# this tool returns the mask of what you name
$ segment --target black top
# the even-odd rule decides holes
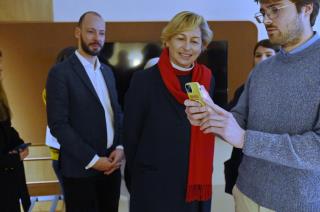
[[[11,121],[7,120],[0,122],[0,188],[1,201],[1,210],[7,211],[11,211],[15,209],[20,208],[20,204],[18,200],[21,198],[24,210],[27,211],[30,206],[30,201],[29,194],[27,189],[24,168],[23,163],[21,162],[19,154],[9,154],[9,151],[11,151],[17,146],[25,142],[21,139],[16,131],[11,125]]]
[[[226,182],[225,188],[225,192],[231,194],[232,194],[232,190],[236,182],[238,175],[238,169],[242,160],[243,155],[242,150],[234,147],[232,151],[231,158],[224,163],[225,167],[224,174],[225,172],[225,184]],[[227,109],[230,111],[237,103],[244,89],[244,85],[243,83],[235,92],[234,97],[230,102]]]

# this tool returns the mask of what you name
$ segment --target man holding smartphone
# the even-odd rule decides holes
[[[319,115],[320,107],[320,35],[312,29],[319,11],[319,0],[256,0],[260,5],[260,11],[255,16],[259,23],[264,23],[271,43],[281,45],[282,48],[279,53],[261,63],[255,67],[246,83],[244,91],[239,100],[238,104],[229,113],[207,99],[208,107],[202,107],[196,102],[188,100],[186,102],[188,117],[192,124],[197,125],[206,133],[213,133],[221,137],[227,142],[238,148],[242,148],[244,155],[240,167],[236,185],[233,189],[233,194],[235,198],[236,212],[276,211],[281,212],[320,212],[320,119]]]

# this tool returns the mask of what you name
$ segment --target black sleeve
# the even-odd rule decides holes
[[[236,182],[238,175],[238,169],[242,160],[243,155],[242,150],[243,149],[233,148],[232,152],[231,157],[230,159],[224,162],[224,166],[225,182],[226,183],[225,188],[225,192],[231,194],[232,194],[232,190]],[[236,105],[244,89],[244,84],[243,84],[236,90],[233,98],[228,105],[227,109],[230,110]]]
[[[224,166],[225,182],[225,192],[231,194],[232,194],[232,190],[236,182],[238,175],[238,169],[242,160],[243,155],[242,150],[243,149],[233,148],[231,158],[228,160],[224,162]]]
[[[72,157],[77,158],[79,162],[83,167],[87,166],[96,154],[96,152],[91,146],[84,142],[83,138],[74,129],[70,123],[70,106],[68,73],[65,69],[69,68],[65,63],[54,66],[50,71],[48,77],[46,86],[47,96],[47,109],[48,125],[53,136],[57,138],[58,142],[62,145],[65,151]]]
[[[9,154],[8,152],[12,150],[17,146],[23,143],[25,142],[20,138],[20,137],[17,131],[11,126],[11,122],[7,120],[7,122],[1,124],[2,130],[0,131],[6,135],[7,142],[2,141],[4,142],[3,150],[3,154],[0,155],[0,168],[4,169],[9,168],[14,168],[18,167],[21,163],[20,156],[19,154]]]
[[[20,155],[16,153],[17,154],[12,154],[6,153],[8,154],[1,155],[0,158],[0,167],[1,169],[5,169],[16,168],[21,164]]]
[[[147,83],[143,77],[141,73],[137,72],[134,75],[131,81],[130,86],[125,97],[124,112],[124,125],[123,142],[126,159],[125,178],[128,189],[130,192],[130,184],[133,166],[135,160],[135,156],[137,148],[143,127],[146,113],[147,113],[147,107],[148,101],[146,93],[148,89],[146,85]]]
[[[229,102],[227,109],[229,111],[235,106],[236,106],[237,103],[244,89],[244,84],[239,87],[237,89],[234,94],[234,95],[233,99]]]
[[[119,102],[119,97],[117,91],[117,82],[116,82],[114,74],[110,67],[104,64],[106,66],[107,70],[112,82],[112,87],[109,89],[112,89],[111,93],[112,92],[114,96],[114,110],[117,122],[114,124],[116,125],[115,127],[117,130],[117,132],[119,135],[117,139],[116,141],[115,139],[115,144],[116,146],[121,145],[123,145],[123,113],[122,108]]]

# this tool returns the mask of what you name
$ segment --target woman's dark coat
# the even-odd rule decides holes
[[[136,72],[133,77],[125,99],[124,132],[124,148],[126,156],[126,182],[131,193],[130,200],[130,212],[197,212],[201,211],[199,202],[187,203],[185,201],[188,173],[190,138],[190,134],[191,126],[185,114],[185,106],[178,103],[165,86],[157,66],[154,66],[149,69],[142,71]],[[211,89],[215,84],[211,83]],[[213,89],[209,92],[212,93]]]
[[[13,212],[20,211],[20,206],[19,199],[21,199],[23,207],[26,212],[30,206],[30,200],[27,188],[23,163],[20,159],[19,154],[9,154],[9,151],[11,151],[16,147],[24,142],[19,136],[17,132],[11,125],[10,121],[2,121],[0,124],[0,196],[0,211],[7,212]]]

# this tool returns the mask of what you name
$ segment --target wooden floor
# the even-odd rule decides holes
[[[39,202],[36,202],[33,209],[32,208],[32,212],[50,212],[51,202],[49,201],[43,201]],[[129,211],[128,207],[128,203],[127,200],[121,200],[120,198],[119,208],[119,212],[127,212]],[[65,212],[64,205],[62,200],[59,200],[57,207],[55,211],[58,212]],[[23,211],[22,208],[21,211]]]
[[[51,205],[51,201],[39,201],[41,202],[36,202],[32,211],[33,212],[49,212],[50,210]],[[64,204],[62,200],[59,200],[58,204],[56,208],[55,212],[65,212],[64,208]]]

